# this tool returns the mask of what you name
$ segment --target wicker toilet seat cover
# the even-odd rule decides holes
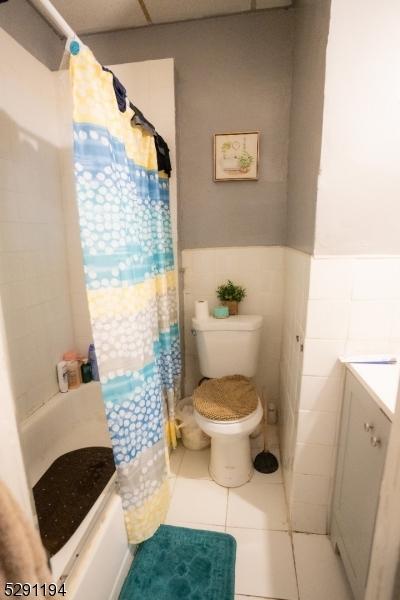
[[[256,409],[258,402],[258,396],[255,388],[247,377],[240,375],[233,375],[220,378],[212,379],[206,381],[196,388],[193,394],[193,404],[198,413],[211,420],[228,421],[240,419],[249,415]]]

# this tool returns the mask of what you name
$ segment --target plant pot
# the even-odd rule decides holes
[[[229,311],[229,315],[238,315],[238,302],[236,301],[223,301],[222,304],[223,306],[227,306]]]

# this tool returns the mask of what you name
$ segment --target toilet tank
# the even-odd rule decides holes
[[[223,319],[218,319],[211,317],[203,319],[192,318],[192,332],[195,337],[201,374],[205,377],[214,378],[237,374],[253,377],[256,373],[262,324],[262,316],[254,315],[238,315]]]

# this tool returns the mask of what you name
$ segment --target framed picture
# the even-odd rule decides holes
[[[259,149],[259,132],[242,132],[240,133],[219,133],[214,135],[214,181],[235,181],[258,180]]]

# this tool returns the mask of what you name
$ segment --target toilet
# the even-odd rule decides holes
[[[256,374],[262,324],[262,317],[257,315],[237,315],[224,319],[218,319],[210,317],[192,319],[192,332],[195,337],[201,375],[205,378],[212,379],[236,375],[241,375],[249,379]],[[202,395],[201,386],[194,392],[194,416],[200,428],[211,437],[210,476],[220,485],[226,487],[238,487],[250,480],[253,473],[249,436],[259,424],[264,413],[258,395],[254,401],[255,387],[247,380],[249,393],[252,397],[250,403],[245,402],[242,410],[243,416],[237,417],[238,412],[234,410],[229,412],[229,397],[227,401],[228,412],[221,418],[211,417],[207,409],[200,412],[196,407],[196,396]],[[201,404],[204,408],[204,399]]]

